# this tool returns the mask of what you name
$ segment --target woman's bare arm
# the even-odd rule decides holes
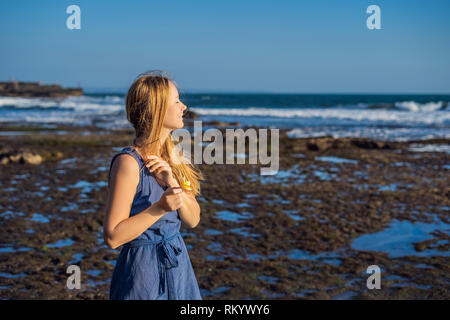
[[[126,154],[117,156],[113,164],[110,173],[110,185],[108,203],[103,226],[104,232],[104,240],[108,247],[114,249],[136,238],[163,216],[167,211],[163,209],[159,202],[154,203],[153,205],[139,213],[131,217],[129,216],[132,204],[139,181],[139,165],[133,157]]]
[[[188,227],[193,228],[197,226],[200,221],[200,207],[198,203],[193,195],[187,192],[182,193],[183,204],[179,210],[180,218]],[[179,187],[179,183],[173,178],[169,184],[170,187]]]

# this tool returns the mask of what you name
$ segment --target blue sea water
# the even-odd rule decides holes
[[[425,139],[437,137],[450,138],[450,95],[395,95],[353,94],[181,94],[181,99],[190,109],[200,115],[200,120],[206,121],[217,120],[227,122],[239,122],[240,126],[252,125],[273,128],[288,129],[288,135],[294,137],[316,137],[320,136],[347,137],[367,137],[385,140],[400,140]],[[124,94],[111,93],[103,94],[96,93],[78,97],[56,98],[34,98],[0,97],[0,123],[5,122],[33,123],[46,124],[50,127],[55,124],[92,125],[104,128],[115,129],[132,128],[126,118],[124,102],[125,98]]]

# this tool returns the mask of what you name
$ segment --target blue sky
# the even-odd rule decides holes
[[[184,92],[267,92],[300,93],[450,93],[450,1],[298,1],[213,1],[63,1],[18,1],[0,1],[0,80],[16,79],[26,81],[56,82],[66,86],[76,86],[79,81],[86,90],[126,90],[137,74],[150,69],[167,69]],[[75,3],[81,7],[81,30],[67,30],[66,25],[66,7]],[[381,7],[381,30],[370,30],[366,28],[367,8],[371,3]]]

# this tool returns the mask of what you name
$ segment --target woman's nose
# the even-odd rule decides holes
[[[187,111],[187,106],[183,104],[183,113],[184,115]]]

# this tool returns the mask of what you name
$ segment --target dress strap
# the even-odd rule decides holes
[[[138,163],[139,165],[140,170],[142,170],[142,168],[144,165],[144,163],[142,159],[135,149],[129,146],[124,148],[120,151],[120,152],[114,155],[111,161],[108,176],[108,188],[109,186],[110,176],[111,170],[113,163],[117,156],[121,155],[122,154],[128,154],[134,157]]]
[[[130,150],[132,154],[133,154],[137,157],[135,157],[139,162],[142,165],[144,165],[144,160],[136,149],[132,146],[127,146],[129,147],[125,147]]]

